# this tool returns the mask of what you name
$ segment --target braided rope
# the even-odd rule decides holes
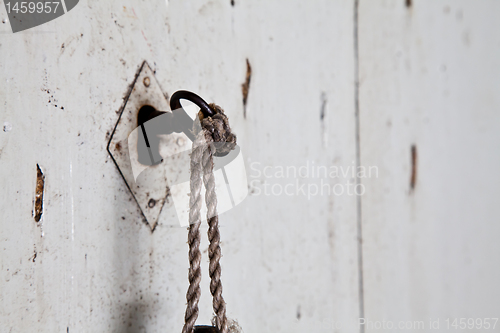
[[[200,212],[202,204],[201,193],[202,182],[201,181],[202,166],[200,162],[204,150],[204,137],[199,135],[193,143],[193,147],[190,164],[191,173],[190,180],[190,200],[189,223],[190,223],[188,236],[189,252],[189,262],[190,266],[188,275],[188,279],[190,284],[186,295],[187,305],[185,315],[185,324],[181,333],[192,333],[199,314],[198,306],[201,294],[200,281],[201,283],[201,253],[199,248],[201,238],[199,229],[201,224],[201,216]]]
[[[236,144],[236,136],[231,133],[227,118],[222,109],[214,104],[209,104],[216,114],[212,117],[202,119],[201,127],[194,130],[198,133],[193,144],[190,165],[191,170],[190,187],[190,202],[188,243],[189,247],[189,259],[190,267],[188,277],[190,284],[186,295],[187,303],[185,318],[185,322],[182,333],[193,333],[195,323],[199,313],[198,305],[201,293],[200,283],[201,279],[201,271],[200,267],[201,255],[199,248],[200,244],[200,234],[199,230],[201,222],[201,177],[206,189],[205,198],[207,212],[209,247],[208,251],[209,259],[209,275],[211,279],[210,288],[213,299],[213,308],[215,315],[215,325],[220,333],[228,333],[228,321],[226,315],[226,304],[222,294],[221,271],[220,259],[221,255],[219,225],[217,210],[217,199],[215,189],[215,179],[213,171],[213,156],[216,152],[227,152],[233,149]]]
[[[213,172],[213,159],[214,147],[211,141],[209,147],[203,155],[203,169],[204,171],[203,180],[206,190],[205,199],[207,207],[207,219],[209,226],[208,232],[209,244],[208,254],[209,256],[209,273],[211,280],[210,289],[213,299],[213,307],[216,317],[216,326],[221,333],[227,333],[226,304],[222,295],[221,271],[220,260],[221,256],[220,239],[220,235],[218,226],[219,222],[216,208],[217,204],[217,199],[215,191],[215,178]]]

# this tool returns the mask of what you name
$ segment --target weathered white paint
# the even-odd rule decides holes
[[[355,158],[353,1],[276,2],[256,1],[210,1],[159,1],[81,1],[71,12],[49,23],[15,35],[5,23],[0,34],[1,123],[8,122],[13,129],[0,133],[1,200],[0,315],[1,332],[180,332],[184,313],[188,261],[185,229],[172,227],[164,213],[152,234],[105,148],[128,89],[142,60],[149,62],[162,89],[169,94],[178,89],[192,90],[225,108],[249,164],[256,161],[262,166],[299,166],[307,164],[349,166]],[[229,317],[238,320],[245,332],[331,332],[332,321],[355,322],[359,308],[357,252],[356,203],[355,196],[274,196],[256,195],[256,187],[252,196],[234,210],[222,215],[223,281]],[[37,162],[45,174],[44,212],[40,223],[35,223],[31,213],[34,194]],[[200,324],[209,322],[211,315],[207,268],[205,260]],[[241,85],[245,78],[247,57],[253,68],[246,120],[243,116]],[[272,183],[309,183],[311,178],[268,179]],[[341,180],[325,179],[331,186]],[[341,331],[357,332],[355,328]]]
[[[414,1],[410,9],[403,0],[360,0],[358,24],[359,68],[359,134],[356,130],[354,1],[281,2],[277,1],[211,1],[129,2],[82,1],[74,10],[52,22],[15,35],[5,23],[0,25],[0,82],[0,125],[1,222],[0,227],[0,320],[2,332],[180,332],[184,313],[188,261],[185,229],[174,227],[172,210],[163,209],[153,234],[105,149],[125,96],[143,59],[149,62],[164,93],[187,88],[225,107],[247,161],[251,195],[241,205],[222,215],[223,282],[229,317],[238,320],[245,332],[359,332],[354,325],[361,312],[370,321],[424,321],[428,332],[428,319],[463,318],[499,317],[499,209],[496,202],[500,179],[498,92],[500,72],[498,3],[494,1]],[[266,177],[262,171],[275,172],[281,167],[320,166],[346,168],[354,166],[358,133],[361,165],[378,167],[378,177],[360,179],[367,191],[361,198],[363,241],[363,267],[358,267],[357,230],[357,197],[346,195],[264,195],[265,184],[296,185],[319,184],[321,179],[331,186],[355,182],[351,174],[340,178]],[[32,217],[37,162],[45,174],[44,212],[39,224]],[[211,306],[205,257],[200,324],[210,322]],[[244,119],[241,91],[248,58],[252,66],[250,93]],[[410,190],[410,146],[418,147],[416,189]],[[364,276],[363,295],[358,290],[360,272]]]
[[[360,70],[360,118],[361,162],[365,165],[378,165],[380,177],[362,180],[366,187],[366,195],[362,198],[364,295],[365,315],[370,321],[424,321],[429,332],[429,319],[440,319],[440,332],[445,331],[445,318],[498,318],[500,314],[500,259],[498,190],[500,186],[500,98],[500,22],[498,18],[500,3],[495,1],[415,1],[409,10],[403,1],[361,1],[359,22]],[[416,144],[418,154],[416,187],[410,192],[411,162],[410,146]],[[383,332],[403,332],[396,327]],[[498,323],[495,330],[474,330],[500,332]],[[380,330],[366,329],[370,333]]]

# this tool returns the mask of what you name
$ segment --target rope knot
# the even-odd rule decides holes
[[[200,120],[201,126],[205,131],[206,141],[209,142],[213,141],[213,145],[215,149],[214,156],[223,156],[227,154],[235,148],[237,139],[235,134],[232,134],[228,119],[221,107],[212,103],[208,105],[216,113],[212,116],[204,117],[204,116],[201,110],[198,114]],[[194,132],[198,133],[201,128],[195,128]]]

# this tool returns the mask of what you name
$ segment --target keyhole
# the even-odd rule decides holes
[[[139,109],[137,122],[139,129],[137,146],[138,158],[139,163],[150,166],[160,164],[163,160],[159,152],[159,139],[158,135],[163,134],[165,130],[162,125],[161,117],[165,112],[156,110],[153,106],[145,105]],[[157,117],[160,117],[156,120],[152,120]]]

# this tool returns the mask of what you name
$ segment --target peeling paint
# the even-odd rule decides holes
[[[44,176],[39,165],[37,163],[37,179],[36,184],[35,201],[34,218],[36,222],[39,222],[43,213],[43,199],[45,180]]]
[[[417,150],[416,145],[412,145],[411,148],[411,170],[410,185],[410,189],[413,191],[415,187],[416,183],[417,175]]]
[[[248,59],[247,57],[246,62],[246,68],[247,66],[245,82],[242,85],[243,102],[244,112],[244,118],[246,118],[246,109],[248,94],[249,93],[251,77],[252,73],[252,69]]]

